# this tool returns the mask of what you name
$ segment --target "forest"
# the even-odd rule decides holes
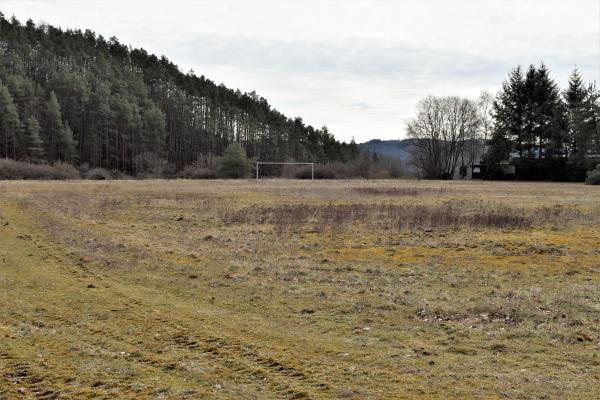
[[[225,87],[193,72],[184,73],[166,57],[149,54],[144,50],[129,48],[114,37],[107,39],[89,30],[65,30],[44,24],[36,26],[30,19],[23,25],[14,17],[8,19],[0,12],[0,158],[37,163],[61,162],[88,168],[98,167],[137,176],[149,172],[161,164],[173,172],[180,171],[191,164],[211,167],[215,158],[221,156],[230,144],[239,143],[250,158],[273,161],[297,160],[324,163],[343,163],[358,157],[357,144],[337,141],[325,126],[317,129],[305,124],[301,118],[289,118],[270,106],[267,100],[253,92],[245,93]]]

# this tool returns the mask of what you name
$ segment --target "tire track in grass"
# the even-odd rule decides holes
[[[212,336],[202,337],[188,333],[191,329],[180,329],[170,338],[176,346],[206,355],[217,361],[236,360],[240,366],[237,371],[248,377],[263,377],[267,389],[278,398],[291,399],[302,399],[317,398],[310,394],[309,390],[322,389],[324,384],[314,382],[307,373],[285,364],[270,356],[263,356],[249,346],[240,341],[219,336]]]
[[[1,399],[6,398],[6,399],[17,398],[27,398],[45,400],[52,400],[60,397],[60,391],[54,388],[54,385],[43,376],[34,372],[30,363],[12,355],[8,351],[3,351],[0,355],[0,391]]]
[[[146,350],[148,341],[152,340],[144,327],[178,323],[170,318],[149,318],[141,311],[156,305],[130,295],[124,282],[117,282],[105,276],[92,272],[89,267],[67,255],[58,245],[54,245],[42,235],[28,235],[28,240],[18,243],[18,253],[29,253],[29,262],[41,260],[44,267],[43,271],[34,269],[36,273],[53,274],[55,279],[61,279],[60,274],[65,276],[82,288],[91,280],[105,283],[104,287],[96,287],[88,301],[101,297],[120,300],[119,304],[126,304],[125,311],[111,320],[113,327],[99,326],[91,328],[83,328],[78,339],[87,342],[93,342],[95,338],[102,337],[109,345],[136,348],[132,356],[127,356],[127,361],[150,368],[158,373],[175,369],[169,355],[160,356]],[[302,387],[306,378],[305,373],[288,366],[270,357],[262,357],[241,342],[207,334],[196,334],[194,341],[190,339],[185,332],[181,330],[172,335],[172,344],[191,353],[202,354],[218,365],[220,370],[233,381],[240,380],[250,386],[259,387],[269,393],[269,397],[293,399],[312,398]],[[23,384],[21,395],[34,398],[57,398],[60,392],[48,387],[46,378],[33,372],[29,363],[17,357],[4,356],[11,360],[3,368],[3,378],[14,385]],[[79,321],[81,310],[75,306],[71,309],[56,308],[60,303],[46,306],[42,317],[44,323],[51,327],[61,327],[65,329],[80,329]],[[13,226],[32,232],[35,230],[25,221],[16,221],[13,217]],[[139,328],[135,335],[124,335],[120,328],[128,324]],[[20,319],[25,319],[29,316],[15,314]],[[116,313],[118,309],[114,308],[110,310]],[[185,330],[198,330],[187,327]],[[31,253],[37,253],[33,259]],[[19,260],[12,261],[19,265]]]

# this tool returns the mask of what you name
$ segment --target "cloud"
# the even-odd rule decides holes
[[[351,104],[353,108],[359,110],[368,110],[373,108],[371,105],[365,102],[355,102]]]

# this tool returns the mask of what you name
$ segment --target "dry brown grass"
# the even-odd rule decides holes
[[[233,209],[229,207],[222,207],[219,211],[220,216],[228,225],[243,224],[268,224],[276,226],[279,232],[283,229],[293,229],[310,223],[317,224],[319,232],[327,228],[337,230],[345,226],[358,223],[368,223],[369,227],[402,230],[429,229],[487,228],[511,229],[528,228],[535,224],[560,223],[570,222],[582,214],[576,209],[559,205],[551,207],[537,207],[531,210],[495,204],[483,203],[470,204],[466,202],[451,201],[433,205],[380,203],[374,204],[337,204],[331,203],[324,205],[294,204],[290,205],[268,206],[256,205],[240,209]]]
[[[406,187],[358,187],[351,189],[354,191],[362,195],[391,196],[409,196],[432,195],[443,195],[452,192],[447,188],[428,188]]]
[[[600,362],[600,256],[599,199],[595,187],[571,184],[363,181],[319,182],[277,181],[124,181],[110,182],[0,182],[0,398],[163,398],[282,399],[305,398],[508,398],[589,399],[598,394]]]

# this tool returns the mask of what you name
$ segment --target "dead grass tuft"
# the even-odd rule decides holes
[[[438,205],[424,205],[418,204],[402,205],[386,203],[368,204],[338,204],[332,203],[325,205],[295,204],[275,206],[267,206],[255,205],[240,209],[222,207],[219,215],[226,224],[272,224],[279,230],[313,223],[320,227],[319,232],[323,227],[338,228],[357,223],[367,223],[373,227],[381,227],[402,230],[425,229],[454,229],[463,227],[509,229],[521,229],[548,222],[554,222],[579,215],[576,210],[564,206],[542,207],[530,210],[499,205],[480,204],[479,207],[462,202],[449,201]]]
[[[449,188],[439,187],[441,188],[427,188],[405,187],[377,188],[379,187],[360,187],[356,188],[353,188],[352,191],[362,195],[387,196],[398,196],[413,197],[427,195],[434,196],[447,194],[451,192]]]

